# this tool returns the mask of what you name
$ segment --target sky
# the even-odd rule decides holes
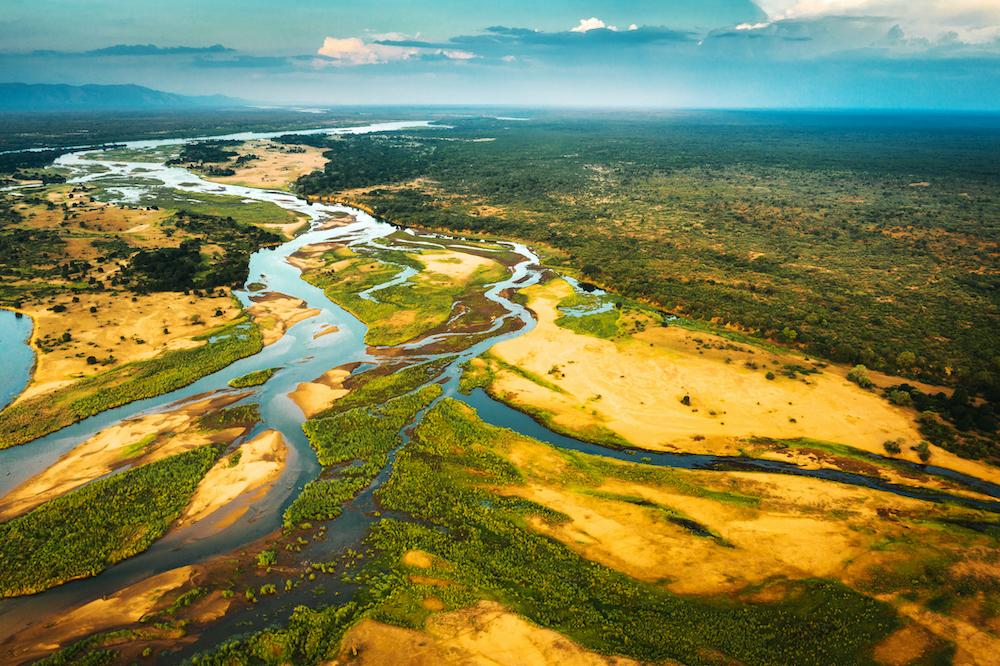
[[[298,0],[282,2],[259,0],[4,0],[0,21],[0,81],[34,83],[132,83],[183,94],[224,94],[262,104],[317,106],[369,104],[482,104],[486,105],[703,108],[836,108],[1000,110],[1000,0],[475,0]]]

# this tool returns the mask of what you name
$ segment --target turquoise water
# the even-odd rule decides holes
[[[0,309],[0,409],[11,403],[25,388],[30,378],[35,358],[29,343],[33,325],[31,318],[9,310]]]

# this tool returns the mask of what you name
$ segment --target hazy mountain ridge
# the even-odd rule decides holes
[[[244,106],[243,101],[221,95],[203,96],[188,96],[156,90],[136,85],[89,85],[0,83],[0,111],[51,111],[74,110],[136,110],[202,108]]]

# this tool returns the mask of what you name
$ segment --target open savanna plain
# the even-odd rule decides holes
[[[997,385],[996,176],[991,169],[992,128],[936,126],[933,119],[802,119],[751,114],[618,117],[540,114],[527,121],[451,118],[440,126],[353,136],[292,136],[105,151],[106,160],[170,162],[212,181],[349,204],[312,222],[265,201],[158,188],[124,204],[116,182],[59,183],[59,165],[11,175],[40,184],[4,193],[1,303],[32,317],[37,365],[25,391],[0,414],[0,445],[15,453],[55,443],[73,423],[166,392],[240,362],[215,389],[107,421],[4,489],[0,512],[0,662],[59,664],[191,663],[196,664],[996,664],[1000,648],[1000,479],[994,406]],[[293,249],[262,273],[251,267],[256,249],[281,245]],[[876,142],[871,157],[858,158],[861,141]]]

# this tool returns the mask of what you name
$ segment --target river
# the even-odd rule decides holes
[[[0,642],[67,609],[114,592],[158,573],[236,550],[280,528],[282,511],[305,483],[316,477],[321,470],[301,427],[305,417],[288,395],[299,383],[311,381],[332,368],[350,363],[369,364],[376,360],[364,341],[366,326],[305,280],[287,258],[306,245],[331,241],[346,243],[356,249],[394,247],[388,238],[398,228],[348,206],[309,203],[289,193],[208,182],[184,168],[149,162],[99,161],[84,151],[58,157],[55,165],[71,171],[70,182],[99,184],[102,179],[139,179],[138,184],[108,187],[122,202],[139,201],[145,189],[160,188],[228,196],[271,203],[309,218],[310,230],[277,247],[259,250],[250,259],[248,284],[264,284],[253,293],[272,291],[298,298],[320,313],[291,327],[280,340],[257,353],[171,393],[111,409],[25,445],[0,451],[0,496],[51,465],[68,451],[104,428],[131,417],[175,408],[177,404],[211,393],[230,391],[228,381],[258,369],[281,367],[273,377],[244,400],[260,404],[261,423],[249,437],[265,429],[279,430],[290,447],[287,463],[279,481],[266,496],[254,500],[251,510],[230,525],[218,515],[169,533],[143,553],[112,566],[95,577],[68,583],[39,594],[0,602]],[[806,475],[933,501],[948,500],[1000,513],[1000,502],[941,493],[833,470],[810,470],[777,461],[608,449],[552,432],[529,417],[493,400],[480,389],[467,396],[457,391],[462,364],[501,341],[530,331],[536,323],[530,310],[505,295],[539,281],[542,272],[537,256],[522,243],[500,242],[517,259],[504,279],[485,287],[484,296],[499,305],[503,312],[456,354],[440,376],[445,396],[455,397],[476,408],[483,419],[564,448],[645,464],[705,470],[745,469],[758,472]],[[0,310],[0,339],[12,364],[0,387],[0,406],[17,395],[26,385],[34,359],[28,340],[31,321]],[[388,477],[391,462],[371,487],[349,503],[322,545],[310,547],[330,552],[358,546],[366,534],[375,508],[374,489]],[[293,132],[241,133],[222,138],[255,139],[289,134],[358,133],[429,127],[424,121]],[[445,356],[421,350],[456,333],[440,333],[399,347],[410,357],[431,360]],[[952,480],[993,497],[1000,497],[997,486],[943,470]],[[468,239],[428,234],[405,244],[462,246]],[[379,290],[409,280],[413,269],[405,269],[386,283],[365,291],[366,298],[377,299]],[[127,142],[125,149],[140,149],[196,139]],[[279,614],[290,608],[296,597],[283,595],[267,602]],[[213,640],[225,640],[237,620],[224,617]],[[346,212],[356,221],[325,229],[323,221]],[[243,305],[250,305],[250,290],[233,290]],[[249,625],[259,625],[268,619],[262,609]],[[333,326],[335,333],[315,335]],[[243,617],[239,630],[248,629]]]

